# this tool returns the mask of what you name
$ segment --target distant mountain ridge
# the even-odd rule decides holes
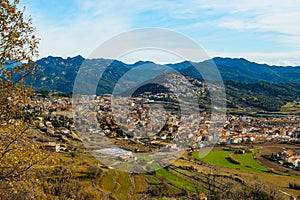
[[[217,57],[212,59],[197,63],[185,61],[180,63],[172,64],[167,64],[165,65],[176,70],[185,75],[195,78],[200,78],[198,71],[193,67],[195,66],[205,70],[205,66],[209,71],[209,66],[213,61],[219,70],[223,80],[231,80],[245,82],[252,82],[263,81],[276,83],[287,82],[300,82],[300,66],[293,67],[273,66],[251,62],[242,58],[223,58]],[[38,81],[33,81],[33,79],[28,79],[35,89],[49,89],[58,90],[64,92],[71,92],[73,82],[81,65],[85,59],[81,56],[64,58],[50,56],[36,61],[38,65],[35,76]],[[132,69],[145,64],[150,65],[154,67],[159,65],[150,61],[139,61],[133,64],[126,64],[120,61],[114,60],[116,61],[100,58],[102,59],[90,59],[89,63],[106,66],[110,61],[112,66],[110,69],[112,74],[118,74],[120,75]],[[111,77],[115,79],[119,77]]]
[[[184,74],[188,76],[200,78],[196,76],[198,73],[194,67],[195,66],[202,68],[211,65],[213,62],[217,67],[224,81],[225,80],[232,80],[244,82],[249,82],[264,81],[277,83],[280,82],[300,82],[300,66],[290,67],[292,66],[272,66],[265,64],[260,64],[253,62],[247,60],[242,58],[223,58],[218,57],[208,60],[198,63],[193,63],[194,66],[189,66],[190,67],[184,68],[180,68],[180,71]],[[177,64],[176,63],[176,67],[181,67],[181,63]],[[188,64],[184,62],[185,67]]]
[[[63,92],[72,92],[73,85],[77,75],[77,73],[83,62],[91,66],[100,66],[107,67],[100,81],[98,91],[100,93],[108,93],[112,90],[111,85],[112,82],[116,83],[124,74],[133,68],[138,71],[139,66],[147,65],[147,69],[160,70],[162,66],[166,66],[187,76],[194,78],[203,79],[199,73],[195,68],[210,71],[210,67],[215,63],[224,81],[236,81],[250,83],[254,83],[260,81],[275,83],[300,83],[300,66],[293,67],[273,66],[251,62],[242,58],[222,58],[218,57],[198,63],[185,61],[180,63],[172,64],[160,65],[150,61],[139,61],[133,64],[127,64],[117,60],[101,59],[86,59],[81,56],[69,57],[65,59],[60,57],[49,56],[36,61],[37,65],[34,77],[27,77],[27,83],[31,84],[36,90],[55,90]],[[152,72],[148,72],[143,75],[146,76]],[[136,80],[141,79],[137,75]]]
[[[228,72],[231,72],[245,78],[247,77],[251,80],[256,81],[258,80],[276,82],[300,82],[300,66],[290,67],[292,66],[274,66],[276,65],[271,66],[266,64],[258,64],[254,62],[251,62],[245,59],[241,58],[237,59],[237,58],[231,59],[233,58],[222,58],[216,57],[218,58],[213,58],[213,60],[219,69],[224,79],[229,80],[233,80],[244,81],[241,79],[236,79]],[[236,71],[240,69],[242,71]],[[242,74],[239,72],[243,72]]]
[[[141,83],[146,78],[161,73],[171,73],[172,69],[192,78],[203,79],[195,67],[209,72],[211,67],[214,62],[219,70],[225,84],[228,103],[228,106],[233,108],[246,107],[253,107],[259,110],[277,111],[286,103],[300,98],[300,66],[293,67],[273,66],[251,62],[241,58],[221,58],[219,57],[196,63],[185,61],[180,63],[161,65],[148,61],[140,61],[133,64],[127,64],[117,60],[101,59],[85,59],[81,56],[63,58],[50,56],[36,61],[37,65],[34,76],[28,76],[26,82],[31,85],[36,90],[53,90],[62,92],[71,93],[78,72],[83,63],[92,67],[88,73],[100,73],[96,70],[93,70],[93,66],[97,66],[105,70],[97,86],[97,94],[101,94],[112,93],[115,85],[121,77],[126,81],[122,82],[127,86],[131,85],[133,80]],[[89,78],[89,74],[87,74],[87,79],[82,84],[82,89],[89,88],[91,84],[95,84]],[[135,72],[129,81],[124,75],[131,70]],[[142,66],[147,66],[147,70],[143,71]],[[171,70],[166,71],[166,66]]]

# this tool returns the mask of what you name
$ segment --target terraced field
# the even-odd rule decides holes
[[[205,156],[204,158],[199,158],[206,152],[193,152],[193,157],[202,161],[209,164],[216,165],[221,167],[238,169],[242,170],[258,172],[266,172],[267,168],[261,165],[254,159],[254,154],[252,153],[238,154],[233,155],[233,158],[241,163],[237,164],[233,162],[229,159],[230,155],[233,154],[233,151],[222,150],[218,150],[216,151],[212,151]]]
[[[110,195],[114,199],[194,199],[201,193],[206,193],[210,190],[209,185],[210,180],[216,181],[214,187],[221,191],[224,185],[232,184],[235,188],[247,186],[248,181],[256,180],[265,184],[274,186],[278,191],[282,190],[287,193],[296,196],[300,195],[300,191],[289,189],[289,182],[298,183],[300,177],[286,173],[276,173],[270,172],[267,168],[255,161],[253,153],[237,154],[233,154],[233,151],[227,151],[216,148],[205,156],[206,152],[193,152],[192,156],[187,152],[183,154],[181,158],[177,160],[169,166],[147,174],[135,174],[106,168],[100,164],[90,155],[83,152],[81,153],[77,152],[74,158],[69,152],[53,154],[55,155],[52,165],[56,166],[60,165],[69,166],[72,172],[72,177],[73,181],[82,182],[84,187],[92,194]],[[235,164],[227,158],[231,155],[240,164]]]
[[[300,176],[296,175],[292,175],[286,172],[270,170],[266,167],[259,163],[255,160],[254,155],[258,155],[258,149],[254,150],[254,153],[237,154],[233,154],[233,151],[229,151],[225,150],[215,149],[207,154],[205,158],[203,155],[208,152],[193,152],[192,157],[200,162],[200,166],[207,165],[218,166],[222,174],[236,175],[236,176],[248,179],[253,179],[264,183],[265,184],[273,185],[279,191],[283,194],[283,198],[289,199],[289,195],[300,196],[300,190],[294,190],[289,188],[289,183],[298,183],[300,179]],[[230,155],[237,161],[240,163],[238,164],[234,163],[229,159]]]

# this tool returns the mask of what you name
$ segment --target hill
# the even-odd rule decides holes
[[[288,102],[292,102],[300,97],[300,67],[282,66],[273,66],[251,62],[241,58],[222,58],[218,57],[198,63],[194,63],[186,61],[180,63],[163,65],[156,64],[148,61],[140,61],[133,64],[126,64],[120,61],[105,59],[85,59],[80,56],[64,58],[48,56],[49,57],[38,60],[34,76],[27,77],[27,82],[32,85],[35,90],[53,90],[68,93],[72,92],[74,81],[82,64],[87,65],[92,68],[88,73],[94,74],[98,73],[96,69],[101,69],[107,66],[98,83],[97,90],[97,94],[112,93],[114,86],[122,76],[123,83],[129,87],[137,82],[140,83],[149,78],[153,78],[164,73],[169,73],[175,70],[187,76],[201,80],[201,76],[195,68],[209,71],[213,63],[215,63],[220,72],[225,84],[228,103],[228,107],[234,109],[241,109],[261,111],[279,111],[281,107]],[[83,83],[82,88],[88,88],[93,81],[88,79]],[[130,70],[132,70],[130,79],[123,75]],[[87,78],[90,75],[86,74]]]
[[[244,82],[249,82],[264,81],[276,83],[281,82],[300,82],[300,67],[298,66],[293,67],[289,66],[272,66],[264,64],[260,64],[253,62],[247,60],[242,58],[223,58],[217,57],[210,60],[208,60],[198,63],[192,63],[189,65],[185,62],[176,64],[176,67],[178,67],[182,73],[188,76],[199,78],[195,70],[194,66],[200,69],[209,70],[209,68],[214,62],[217,67],[224,81],[225,80],[232,80]],[[181,66],[188,66],[184,68],[181,68]]]

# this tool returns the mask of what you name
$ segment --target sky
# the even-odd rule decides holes
[[[25,16],[33,18],[33,25],[36,29],[36,33],[40,40],[40,57],[53,56],[69,57],[80,55],[87,57],[100,45],[114,36],[131,30],[151,27],[162,28],[175,31],[188,37],[194,41],[206,51],[209,57],[231,57],[238,58],[242,57],[252,61],[274,65],[300,65],[300,1],[296,0],[230,0],[175,0],[171,1],[155,0],[112,0],[108,1],[100,0],[21,0],[20,8],[25,6]]]

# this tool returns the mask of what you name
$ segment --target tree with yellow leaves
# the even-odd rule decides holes
[[[39,40],[35,37],[31,19],[25,20],[23,14],[23,10],[18,9],[19,0],[1,0],[0,3],[0,94],[0,183],[0,199],[9,199],[19,195],[18,187],[22,185],[28,185],[27,182],[30,182],[26,176],[28,171],[36,164],[40,162],[44,157],[43,152],[39,145],[32,141],[29,121],[25,114],[25,108],[29,100],[30,88],[24,85],[24,77],[33,72],[33,59],[38,56],[38,48]]]

